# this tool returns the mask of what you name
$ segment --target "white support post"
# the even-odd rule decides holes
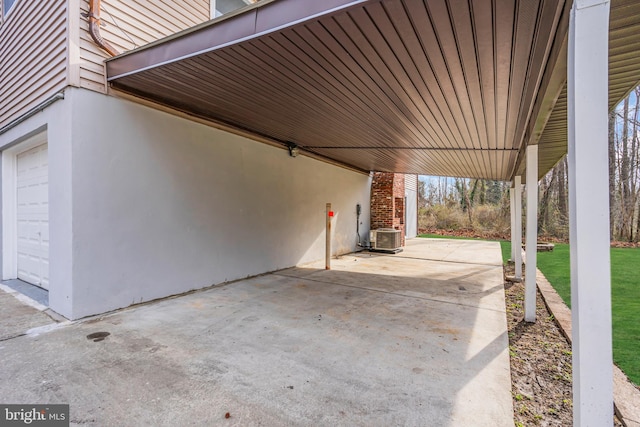
[[[522,187],[521,180],[521,176],[515,176],[514,181],[515,182],[514,187],[515,217],[514,243],[515,249],[515,255],[514,259],[515,267],[515,279],[522,279],[522,200],[521,191]]]
[[[331,222],[333,214],[331,206],[331,203],[326,203],[326,233],[325,256],[325,269],[330,271],[331,267],[331,236],[332,222]]]
[[[515,261],[516,240],[515,239],[515,189],[513,186],[509,189],[510,202],[511,228],[510,226],[511,233],[510,231],[511,243],[511,261]]]
[[[526,246],[525,251],[526,255],[525,268],[525,290],[524,317],[526,322],[536,322],[536,280],[537,258],[537,231],[538,195],[538,145],[529,145],[526,150],[526,176],[527,180],[526,187],[527,206],[526,225]]]
[[[575,0],[571,11],[568,50],[568,159],[569,193],[573,368],[573,396],[574,426],[611,426],[613,417],[612,335],[609,221],[608,150],[608,50],[609,0]]]

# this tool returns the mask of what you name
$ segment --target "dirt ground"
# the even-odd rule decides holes
[[[534,324],[524,322],[524,283],[505,282],[505,286],[512,382],[512,391],[515,425],[519,427],[528,426],[572,426],[572,357],[570,345],[562,334],[553,317],[547,309],[538,291],[536,314],[538,319]],[[505,267],[505,275],[513,275],[512,267]],[[614,426],[623,425],[615,418]]]

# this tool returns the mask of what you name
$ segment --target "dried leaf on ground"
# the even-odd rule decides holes
[[[512,383],[512,391],[514,410],[514,418],[516,426],[572,426],[572,373],[571,366],[572,360],[571,347],[561,332],[554,319],[547,309],[539,292],[537,296],[536,313],[536,323],[524,322],[524,283],[515,283],[505,282],[505,299],[507,314]],[[512,266],[505,266],[505,276],[514,274]],[[615,419],[614,426],[623,426]]]

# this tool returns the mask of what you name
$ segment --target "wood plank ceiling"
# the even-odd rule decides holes
[[[560,127],[562,109],[552,110],[561,103],[564,80],[556,75],[563,65],[569,5],[562,0],[359,0],[270,0],[107,61],[108,79],[113,88],[287,145],[293,143],[306,151],[359,169],[507,180],[518,170],[523,144],[541,142],[541,172],[549,169],[563,153],[556,145],[563,136]],[[638,70],[637,61],[631,61],[630,74]],[[632,7],[637,7],[633,1],[619,0]],[[621,41],[628,34],[620,27]],[[621,93],[629,90],[626,80]],[[566,96],[564,120],[566,130]]]

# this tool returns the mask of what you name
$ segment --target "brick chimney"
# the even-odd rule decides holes
[[[381,172],[374,172],[371,188],[371,216],[370,227],[372,231],[381,228],[393,228],[401,231],[402,239],[402,247],[405,243],[405,178],[404,174]]]

